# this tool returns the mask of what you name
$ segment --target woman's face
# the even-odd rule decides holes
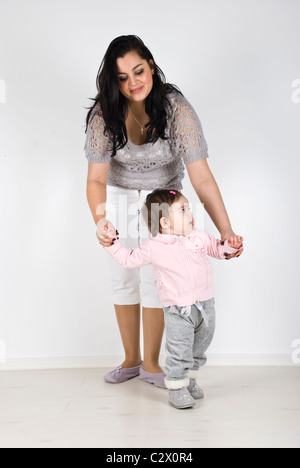
[[[127,100],[135,102],[143,102],[147,97],[151,91],[153,86],[153,80],[154,66],[151,68],[146,60],[142,59],[137,52],[131,51],[123,57],[116,60],[119,82],[119,88],[121,92]]]

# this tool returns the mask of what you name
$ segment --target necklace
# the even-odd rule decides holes
[[[140,123],[135,117],[131,109],[129,108],[132,115],[135,120],[141,128],[141,135],[145,134],[144,133],[144,126],[140,124]]]

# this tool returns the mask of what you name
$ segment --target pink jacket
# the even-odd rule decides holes
[[[223,246],[220,240],[215,239],[207,231],[194,229],[189,235],[178,235],[160,234],[148,239],[140,246],[132,250],[125,248],[118,239],[113,245],[104,249],[120,264],[126,268],[136,268],[152,264],[156,278],[159,298],[163,306],[167,307],[172,305],[183,306],[191,305],[197,302],[211,299],[214,295],[212,268],[207,255],[219,259],[226,259],[225,253],[236,253],[237,249],[229,247],[227,239]]]

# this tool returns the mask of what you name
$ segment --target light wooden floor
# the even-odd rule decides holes
[[[168,394],[166,390],[156,388],[136,378],[123,384],[111,385],[104,382],[102,378],[107,369],[85,369],[0,372],[0,448],[39,448],[80,447],[84,448],[101,447],[111,448],[138,447],[152,448],[237,447],[300,447],[300,367],[209,367],[202,368],[201,384],[205,392],[205,400],[197,403],[194,409],[178,411],[167,404]]]

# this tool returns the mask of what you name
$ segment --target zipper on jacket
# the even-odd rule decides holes
[[[188,273],[189,279],[191,286],[193,297],[193,303],[197,302],[196,301],[194,285],[193,279],[193,275],[189,275],[191,274],[188,272],[192,271],[190,261],[188,257],[188,252],[185,251],[188,250],[184,244],[184,239],[181,239],[180,242],[182,246],[182,250],[184,251],[183,257],[184,256],[186,260],[185,263],[187,267],[187,271]]]

